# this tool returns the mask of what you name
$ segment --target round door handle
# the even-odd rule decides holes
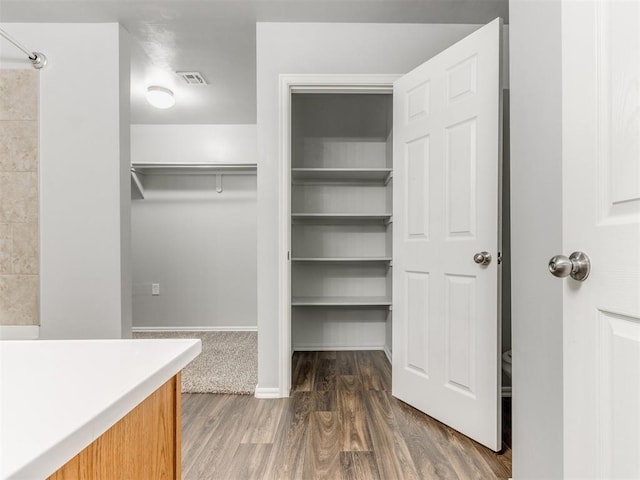
[[[590,270],[590,259],[584,252],[574,252],[568,257],[561,255],[557,255],[551,258],[548,265],[549,270],[551,274],[557,277],[562,278],[569,276],[575,280],[580,281],[584,281],[589,276]]]
[[[477,253],[476,253],[473,258],[474,262],[479,265],[486,266],[490,264],[492,259],[491,254],[485,251]]]

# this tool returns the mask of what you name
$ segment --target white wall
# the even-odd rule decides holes
[[[257,103],[259,168],[258,183],[258,383],[259,389],[279,388],[278,355],[280,344],[278,325],[278,300],[280,296],[278,279],[279,226],[276,221],[279,217],[278,195],[279,181],[279,140],[278,83],[280,74],[325,73],[372,73],[399,74],[407,72],[478,28],[477,25],[375,24],[257,23]]]
[[[256,163],[256,125],[132,125],[131,157],[134,162],[186,162],[190,163],[201,162],[248,163]]]
[[[132,201],[133,297],[133,329],[157,328],[172,329],[255,329],[257,324],[256,243],[256,175],[223,175],[223,193],[215,191],[215,176],[145,176],[145,199]],[[256,125],[132,125],[132,162],[200,162],[223,161],[231,163],[256,163]],[[151,296],[151,283],[160,283],[160,296]],[[221,159],[208,155],[217,148],[225,153]]]
[[[115,23],[97,24],[34,24],[1,24],[3,28],[31,49],[45,53],[50,63],[41,72],[40,82],[41,290],[41,338],[117,338],[128,335],[130,320],[130,271],[127,240],[129,226],[127,217],[128,173],[128,121],[129,97],[129,71],[128,34]],[[30,65],[21,52],[3,44],[0,60],[0,68]]]
[[[513,407],[513,478],[563,478],[562,357],[562,283],[548,273],[547,264],[550,257],[562,252],[561,77],[560,1],[510,0],[511,171],[512,293]]]

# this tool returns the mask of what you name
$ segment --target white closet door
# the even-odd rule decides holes
[[[393,395],[496,451],[501,448],[500,407],[500,355],[498,305],[499,176],[501,153],[501,19],[496,19],[401,78],[394,84],[394,163],[393,242],[394,273],[393,300]],[[483,266],[475,262],[474,255],[486,251],[491,257],[491,262]]]
[[[582,283],[571,277],[556,281],[564,283],[563,354],[564,382],[564,477],[569,478],[640,479],[640,4],[636,1],[618,2],[600,0],[562,3],[563,148],[563,252],[552,252],[567,256],[574,251],[582,251],[591,258],[591,273]]]

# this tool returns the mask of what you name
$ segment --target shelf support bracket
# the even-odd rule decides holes
[[[216,173],[215,178],[216,176],[216,192],[218,193],[222,193],[223,190],[222,185],[222,174],[220,173]]]
[[[133,179],[134,183],[139,191],[140,194],[143,200],[145,198],[145,194],[143,185],[139,177],[138,178],[138,173],[133,169],[131,169],[131,178]]]

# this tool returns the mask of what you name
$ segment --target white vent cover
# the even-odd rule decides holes
[[[207,85],[208,83],[203,77],[200,72],[190,71],[180,71],[175,73],[182,78],[187,84],[192,85]]]

